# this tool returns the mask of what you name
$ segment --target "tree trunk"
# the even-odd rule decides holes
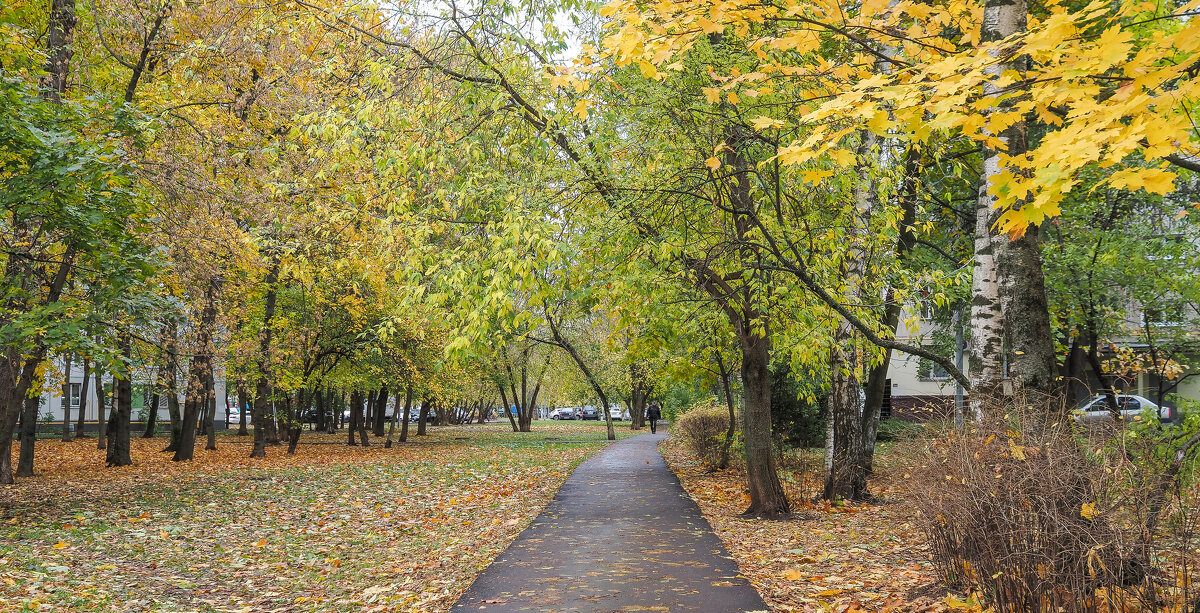
[[[215,423],[215,419],[217,415],[217,401],[215,389],[215,370],[211,363],[206,377],[205,404],[207,408],[207,417],[206,421],[207,431],[207,438],[205,450],[215,451],[217,448],[215,434],[216,428]]]
[[[770,340],[766,333],[766,323],[755,313],[738,320],[736,328],[742,353],[741,371],[744,389],[745,405],[743,417],[747,476],[751,505],[743,512],[743,516],[775,519],[788,516],[790,511],[787,499],[778,477],[776,462],[772,450],[771,426]]]
[[[153,438],[156,434],[156,429],[157,417],[159,409],[161,394],[156,392],[151,395],[150,406],[146,426],[142,438]]]
[[[412,391],[411,386],[406,388],[405,397],[402,405],[398,394],[395,400],[396,404],[393,410],[393,415],[387,435],[387,439],[385,443],[385,448],[390,448],[393,443],[393,437],[396,427],[397,421],[403,417],[406,428],[410,409],[410,405],[412,397]],[[401,442],[404,442],[406,433],[402,431],[401,438]]]
[[[268,413],[271,405],[269,375],[271,371],[270,350],[271,352],[273,318],[276,306],[277,285],[280,271],[280,265],[277,256],[273,256],[271,266],[264,278],[264,284],[266,288],[263,322],[259,347],[259,375],[255,383],[255,395],[253,403],[253,420],[254,434],[251,457],[265,458],[265,447],[269,442],[268,421],[273,425],[273,419],[268,420]]]
[[[114,385],[115,406],[110,415],[107,433],[106,465],[110,467],[128,466],[132,464],[130,422],[132,406],[132,392],[131,379],[133,371],[132,362],[132,341],[127,333],[121,333],[119,343],[126,372],[115,378]]]
[[[327,392],[324,390],[315,390],[313,399],[315,419],[313,426],[314,431],[319,432],[325,432],[325,414],[329,406]]]
[[[422,403],[419,412],[418,419],[417,436],[426,436],[426,424],[430,407],[433,402],[432,398],[425,398]]]
[[[828,399],[829,411],[829,427],[832,434],[831,448],[827,450],[826,466],[827,470],[822,498],[829,501],[842,500],[859,500],[866,497],[866,474],[862,463],[862,389],[857,376],[858,365],[856,361],[852,330],[848,324],[841,322],[834,337],[834,346],[831,350],[831,370],[832,382]]]
[[[247,425],[247,413],[249,412],[248,393],[245,388],[245,384],[244,380],[239,378],[237,381],[237,387],[236,391],[239,413],[239,424],[237,436],[247,436],[249,433]]]
[[[34,476],[35,449],[38,413],[40,406],[40,396],[26,397],[21,415],[20,440],[20,447],[18,464],[16,472],[16,477],[30,477]]]
[[[560,332],[558,326],[548,311],[545,314],[555,343],[565,350],[575,363],[600,400],[602,410],[605,416],[607,432],[607,440],[615,440],[615,432],[608,407],[609,405],[608,399],[599,381],[574,347]]]
[[[174,452],[178,449],[182,432],[182,423],[178,398],[178,378],[179,360],[177,348],[178,332],[178,325],[176,321],[171,321],[167,326],[165,337],[166,341],[165,351],[167,359],[165,366],[167,371],[164,382],[170,431],[168,444],[161,452]]]
[[[265,376],[260,376],[256,381],[255,394],[252,404],[253,417],[252,421],[253,429],[253,436],[252,451],[249,457],[256,458],[265,458],[265,448],[267,444],[265,424],[267,420],[267,414],[270,409],[270,389]]]
[[[1039,227],[1030,224],[1022,235],[1012,240],[997,236],[999,246],[995,255],[995,271],[1001,312],[1011,360],[1011,374],[1015,391],[1020,391],[1028,401],[1041,402],[1059,391],[1055,378],[1056,354],[1051,330],[1041,255]],[[981,37],[982,42],[997,41],[1027,29],[1027,0],[986,0]],[[1027,123],[1023,120],[1014,123],[999,134],[1009,157],[1019,157],[1027,152]],[[986,151],[983,176],[986,189],[1001,171],[998,152]],[[1026,71],[1029,61],[1028,56],[1019,56],[1005,62],[998,62],[992,69],[996,75],[1009,70]],[[995,199],[981,190],[979,210],[994,204]],[[1011,97],[1002,102],[998,111],[1008,111],[1019,99]],[[995,95],[999,93],[990,83],[983,93]],[[1013,208],[1021,208],[1018,202]]]
[[[501,383],[497,382],[497,386],[501,395],[501,399],[503,404],[503,409],[509,421],[513,432],[520,432],[520,427],[513,412],[514,410],[508,399],[504,386]]]
[[[41,77],[39,84],[43,90],[42,97],[54,103],[61,103],[62,95],[66,90],[69,76],[70,62],[73,56],[73,39],[77,21],[75,0],[51,0],[47,41],[47,61],[45,67],[46,74]]]
[[[831,389],[828,397],[829,415],[826,457],[825,464],[827,469],[823,496],[825,500],[859,500],[867,497],[866,471],[864,466],[863,397],[860,375],[861,371],[853,326],[844,318],[838,321],[831,348]],[[863,293],[870,290],[864,286],[866,274],[872,218],[876,207],[874,165],[870,160],[879,159],[878,142],[873,133],[863,130],[858,155],[859,162],[853,216],[849,221],[849,248],[842,266],[842,276],[845,281],[844,300],[847,305],[863,303]]]
[[[177,382],[177,370],[173,357],[167,381],[167,407],[170,425],[170,437],[168,446],[162,452],[175,452],[179,447],[182,437],[182,419],[178,397]]]
[[[362,398],[362,393],[356,390],[351,392],[350,398],[349,417],[349,421],[347,429],[347,444],[350,446],[358,446],[357,436],[358,424],[360,417]]]
[[[382,437],[385,435],[386,417],[386,408],[388,401],[388,390],[385,384],[378,393],[375,410],[373,434],[378,437]]]
[[[649,393],[645,382],[646,378],[644,366],[635,362],[630,364],[631,393],[630,406],[630,413],[631,429],[636,431],[644,428],[645,418],[645,409]]]
[[[72,438],[70,431],[71,422],[70,417],[71,404],[70,403],[72,355],[68,352],[64,357],[64,378],[62,386],[62,397],[61,408],[63,413],[61,439],[62,442],[71,442]]]
[[[341,413],[341,398],[340,393],[336,395],[333,389],[326,392],[326,405],[329,409],[329,415],[325,417],[326,421],[327,432],[331,434],[336,432],[338,425],[338,419]]]
[[[197,436],[207,436],[211,429],[212,418],[210,415],[212,407],[209,402],[209,392],[206,382],[206,387],[203,393],[203,397],[201,405],[200,415],[197,419]]]
[[[213,278],[206,289],[204,303],[196,337],[197,347],[189,368],[188,384],[184,406],[180,444],[173,457],[173,461],[189,461],[193,459],[198,420],[208,404],[209,385],[213,375],[213,332],[217,316],[217,296],[220,286],[220,279]]]
[[[15,482],[11,449],[17,421],[24,409],[26,397],[37,375],[36,368],[45,358],[46,350],[43,334],[35,334],[6,347],[0,357],[0,484],[11,484]],[[73,55],[72,42],[76,25],[75,0],[51,0],[50,11],[47,27],[47,59],[44,76],[40,78],[41,96],[53,103],[59,103],[68,81],[70,59]],[[74,264],[75,246],[67,245],[57,269],[51,278],[45,298],[39,302],[44,306],[58,302]],[[4,287],[20,286],[38,292],[38,287],[29,288],[31,276],[26,260],[11,252],[5,260]],[[6,312],[19,312],[29,306],[29,302],[18,292],[9,295],[0,309]],[[27,219],[15,216],[8,228],[9,235],[23,238],[27,235]]]
[[[0,434],[0,484],[13,484],[15,480],[11,457],[11,448],[17,420],[25,409],[25,402],[30,388],[38,378],[37,367],[45,359],[46,351],[45,345],[39,342],[32,355],[21,361],[21,357],[14,351],[8,352],[0,363],[0,381],[7,383],[0,395]]]
[[[411,414],[411,402],[413,391],[411,385],[406,388],[406,398],[404,408],[403,421],[401,425],[401,432],[399,438],[400,443],[407,442],[408,436],[409,423]]]
[[[730,375],[719,349],[714,348],[714,356],[718,369],[721,387],[726,402],[728,413],[728,426],[721,447],[716,469],[721,470],[729,467],[731,447],[737,423],[735,405],[730,384]]]
[[[862,468],[868,474],[873,471],[873,461],[882,407],[890,368],[891,350],[884,350],[881,362],[870,369],[865,390],[862,430]],[[900,261],[906,260],[916,242],[912,227],[915,222],[921,161],[920,150],[911,146],[905,153],[905,171],[899,201],[903,215],[899,222],[895,258]],[[896,298],[894,288],[890,285],[886,291],[884,314],[882,320],[884,328],[892,335],[897,330],[902,309],[900,303]]]
[[[356,427],[359,438],[359,444],[364,447],[370,446],[366,421],[364,413],[364,396],[362,392],[355,392],[357,395],[357,400],[353,400],[356,396],[352,395],[352,401],[353,405],[352,409],[356,423]],[[354,430],[350,430],[352,436],[355,434]]]
[[[82,367],[83,377],[80,389],[80,401],[77,410],[77,418],[74,438],[78,439],[87,437],[84,430],[85,425],[87,401],[90,389],[91,378],[90,375],[90,363],[88,359],[84,358],[82,362]]]
[[[302,434],[301,414],[307,402],[306,391],[302,388],[295,392],[295,401],[293,402],[289,399],[287,403],[288,443],[287,455],[294,455]]]
[[[272,393],[272,401],[268,403],[266,410],[267,410],[266,419],[264,425],[266,444],[272,446],[278,446],[282,445],[279,436],[279,425],[278,421],[279,417],[277,400]]]
[[[1049,310],[1041,257],[1040,234],[1037,226],[1031,224],[1022,236],[1007,243],[997,259],[997,273],[1002,312],[1009,344],[1011,359],[1010,373],[1014,383],[1014,389],[1021,392],[1025,401],[1041,404],[1051,411],[1059,405],[1053,398],[1062,392],[1056,380],[1056,353],[1050,325]],[[1010,144],[1009,155],[1018,154]]]
[[[1006,238],[993,236],[992,229],[1000,213],[995,207],[996,199],[990,192],[993,182],[1003,172],[1000,166],[1001,152],[985,148],[976,205],[975,258],[972,283],[971,340],[968,360],[971,380],[971,408],[977,419],[985,406],[998,402],[1003,395],[1003,338],[1007,325],[1000,290],[1002,285],[1009,287],[1010,299],[1020,293],[1015,287],[1021,280],[1001,277],[1015,272],[1014,264],[1001,269],[1002,252],[1006,249]],[[1026,0],[986,0],[981,35],[983,42],[997,41],[1026,28]],[[1024,154],[1026,142],[1025,122],[1018,122],[999,135],[1011,155]],[[1004,71],[1016,68],[1013,62],[998,62],[987,70],[997,77]],[[1001,90],[990,83],[984,86],[984,95],[1000,96]],[[1002,108],[1012,104],[1002,103]]]
[[[94,370],[94,377],[98,401],[97,404],[97,421],[98,427],[97,440],[98,438],[97,447],[100,450],[105,450],[107,445],[107,422],[105,414],[108,405],[108,401],[103,381],[103,372],[99,364],[97,363]]]
[[[768,317],[760,311],[753,297],[768,283],[752,265],[758,256],[745,246],[739,254],[751,279],[743,282],[737,291],[727,291],[723,277],[699,263],[693,264],[701,276],[703,289],[719,303],[729,319],[737,335],[742,355],[741,369],[744,389],[743,433],[750,504],[743,514],[750,517],[781,518],[789,515],[789,505],[778,477],[771,437],[770,333]],[[733,224],[736,239],[742,240],[752,231],[755,205],[751,193],[750,178],[755,171],[742,149],[748,143],[748,135],[736,124],[729,128],[729,146],[724,153],[725,161],[733,173],[734,182],[729,189],[729,204],[733,209]]]

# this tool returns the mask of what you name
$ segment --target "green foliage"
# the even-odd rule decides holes
[[[5,284],[1,288],[3,302],[10,310],[0,315],[0,345],[25,348],[38,341],[53,347],[82,347],[88,318],[120,302],[123,313],[137,310],[137,302],[128,298],[153,270],[150,250],[136,235],[147,206],[137,188],[134,168],[130,166],[118,136],[106,130],[112,120],[69,102],[55,105],[41,99],[31,83],[0,71],[0,210],[4,210],[9,252]],[[54,301],[45,292],[64,265],[69,270],[70,285],[87,287],[87,295],[69,291]]]
[[[825,391],[821,383],[810,375],[796,375],[787,364],[777,363],[772,369],[771,383],[772,421],[773,434],[778,442],[789,446],[806,448],[819,447],[824,443],[827,410],[825,399]]]
[[[663,418],[673,422],[686,413],[694,406],[707,404],[712,405],[712,395],[695,382],[689,381],[671,380],[662,392],[660,400],[662,408]]]

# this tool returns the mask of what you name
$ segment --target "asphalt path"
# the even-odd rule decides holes
[[[697,611],[714,612],[767,611],[765,603],[745,578],[656,449],[666,435],[643,434],[611,445],[579,465],[547,507],[477,579],[453,607],[451,611],[526,612],[554,613],[571,611],[596,612],[652,611],[667,612]]]

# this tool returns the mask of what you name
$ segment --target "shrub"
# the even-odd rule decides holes
[[[671,429],[671,436],[678,439],[689,451],[695,455],[708,467],[715,468],[722,466],[725,462],[725,437],[729,424],[728,409],[714,404],[710,401],[701,401],[674,420]]]
[[[877,442],[892,442],[903,440],[911,439],[920,435],[925,430],[925,424],[920,422],[910,422],[899,419],[895,419],[885,418],[880,421],[877,436]]]
[[[1195,569],[1200,559],[1195,550],[1194,489],[1182,487],[1189,472],[1177,459],[1192,452],[1186,427],[1164,430],[1156,420],[1106,432],[1082,429],[1063,414],[1040,411],[994,417],[960,431],[940,429],[911,447],[906,486],[920,516],[938,571],[946,582],[979,593],[995,611],[1044,611],[1093,612],[1127,610],[1163,610],[1196,600]]]
[[[811,448],[823,446],[825,437],[826,411],[825,391],[823,386],[810,377],[796,374],[784,362],[772,366],[771,377],[771,402],[772,432],[778,443],[792,447]]]

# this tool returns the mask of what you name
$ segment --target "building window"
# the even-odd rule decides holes
[[[920,361],[920,371],[919,376],[921,380],[930,381],[945,381],[951,379],[950,374],[940,365],[923,357]]]
[[[1181,304],[1157,306],[1153,308],[1145,308],[1142,313],[1143,325],[1157,327],[1180,326],[1187,320],[1184,306]]]
[[[76,408],[80,405],[81,385],[80,383],[70,383],[70,405],[72,408]]]

